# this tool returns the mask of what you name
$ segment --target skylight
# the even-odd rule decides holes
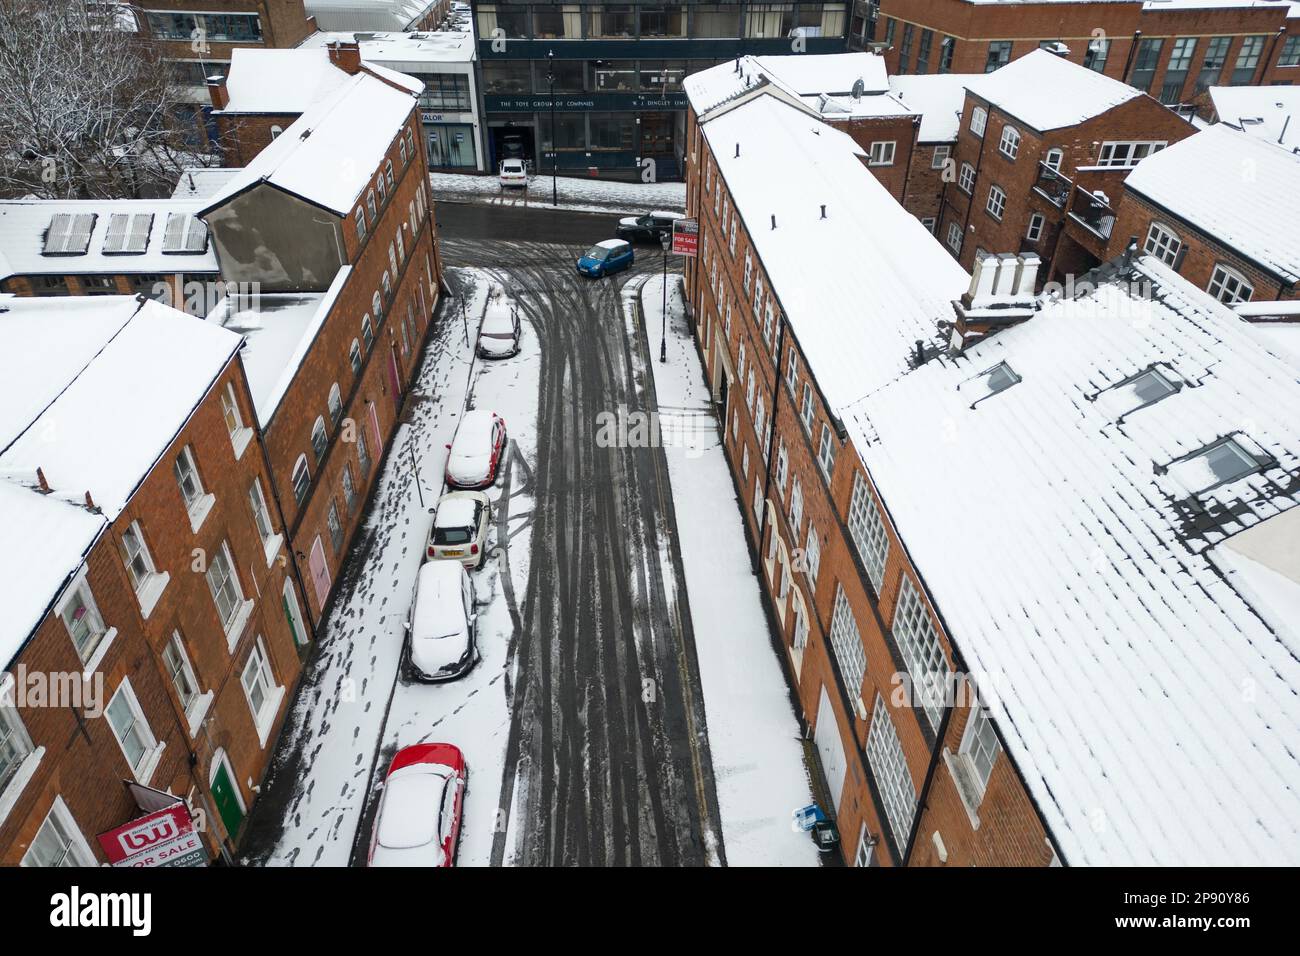
[[[1224,484],[1238,480],[1258,470],[1260,462],[1234,438],[1225,438],[1205,447],[1198,452],[1170,465],[1169,472],[1194,494],[1204,492]]]
[[[46,232],[43,253],[47,255],[81,255],[86,253],[96,218],[96,214],[81,214],[59,213],[53,216]]]
[[[1004,361],[997,364],[969,380],[966,384],[974,390],[973,403],[999,393],[1020,382],[1022,378]]]
[[[190,215],[181,213],[169,213],[164,235],[163,246],[163,253],[200,253],[206,250],[208,235],[206,224],[202,220]]]
[[[110,216],[107,232],[103,246],[103,254],[140,254],[146,251],[153,218],[153,213],[115,213]]]
[[[1150,368],[1106,390],[1103,394],[1106,406],[1121,417],[1134,411],[1152,404],[1178,391],[1178,387],[1165,375],[1155,368]]]

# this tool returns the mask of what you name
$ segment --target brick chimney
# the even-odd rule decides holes
[[[361,61],[359,45],[356,41],[330,41],[327,46],[330,62],[340,69],[351,75],[359,73],[361,69]]]
[[[213,109],[219,111],[225,109],[229,103],[229,97],[226,85],[226,77],[220,74],[216,74],[205,79]]]
[[[1008,253],[975,258],[969,290],[954,304],[957,320],[953,328],[949,347],[959,352],[969,341],[1001,328],[1016,324],[1030,318],[1037,310],[1035,286],[1041,259],[1034,253],[1018,255]]]

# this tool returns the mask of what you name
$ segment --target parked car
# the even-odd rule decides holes
[[[499,184],[501,188],[512,187],[526,188],[528,184],[527,170],[524,160],[520,158],[508,158],[501,161],[499,168]]]
[[[629,242],[621,239],[603,240],[592,247],[578,259],[576,268],[579,273],[595,278],[601,277],[631,266],[634,261],[634,252]]]
[[[456,746],[446,743],[426,743],[403,748],[394,756],[385,779],[368,857],[368,865],[374,867],[454,867],[463,814],[463,805],[467,782],[467,770],[463,754]]]
[[[519,353],[521,325],[517,309],[503,301],[489,301],[487,310],[481,324],[477,349],[478,355],[486,359],[500,359],[512,357]]]
[[[651,242],[660,243],[664,237],[671,236],[674,221],[682,217],[681,214],[668,211],[653,211],[642,216],[621,218],[617,230],[617,237],[632,242]]]
[[[465,413],[458,427],[452,443],[446,446],[450,451],[445,471],[445,484],[454,489],[477,490],[491,486],[495,482],[506,445],[506,426],[503,418],[488,410],[473,410]]]
[[[458,560],[467,570],[475,570],[481,567],[486,558],[486,547],[491,518],[491,501],[485,493],[477,491],[456,491],[444,495],[437,504],[426,547],[426,560]]]
[[[460,562],[428,561],[420,567],[406,627],[405,655],[410,675],[415,680],[428,683],[446,682],[461,677],[472,668],[477,658],[473,583]]]

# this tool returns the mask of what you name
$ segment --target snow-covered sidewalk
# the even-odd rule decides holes
[[[397,748],[428,741],[451,742],[464,751],[469,772],[458,865],[488,865],[498,820],[498,802],[509,723],[507,666],[514,636],[513,591],[502,574],[508,567],[510,584],[522,591],[527,579],[532,498],[526,479],[535,460],[539,347],[531,326],[525,323],[518,357],[487,363],[473,357],[479,320],[488,304],[490,276],[476,270],[457,270],[464,296],[465,319],[457,312],[443,315],[408,401],[409,422],[399,427],[375,491],[376,501],[342,580],[336,601],[318,636],[319,647],[280,742],[273,786],[293,788],[283,808],[282,831],[272,846],[258,847],[250,859],[270,865],[347,865],[355,848],[368,842],[367,825],[387,763]],[[466,404],[492,408],[506,419],[513,447],[508,477],[489,490],[495,517],[511,530],[504,537],[498,524],[489,537],[489,561],[473,575],[476,594],[479,661],[465,678],[443,685],[406,684],[398,674],[406,618],[434,506],[442,490],[447,449]]]
[[[649,183],[558,177],[558,208],[573,211],[637,214],[656,209],[680,212],[685,211],[685,183]],[[552,177],[546,173],[531,176],[526,190],[500,188],[496,175],[478,175],[447,173],[431,173],[430,178],[434,199],[439,202],[472,202],[496,205],[552,208]]]
[[[740,513],[701,366],[685,319],[679,275],[669,274],[667,362],[650,361],[660,418],[661,437],[669,472],[704,699],[710,750],[729,866],[818,866],[818,853],[808,834],[791,829],[791,812],[813,802],[797,723],[782,666],[771,646],[768,625],[744,536]],[[654,274],[642,284],[630,281],[623,291],[624,309],[630,332],[638,317],[636,298],[639,294],[652,353],[657,356],[662,317],[663,277]]]

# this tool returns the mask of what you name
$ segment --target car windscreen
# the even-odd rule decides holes
[[[585,258],[593,259],[599,261],[603,261],[610,255],[610,249],[599,246],[594,246],[585,253]]]

